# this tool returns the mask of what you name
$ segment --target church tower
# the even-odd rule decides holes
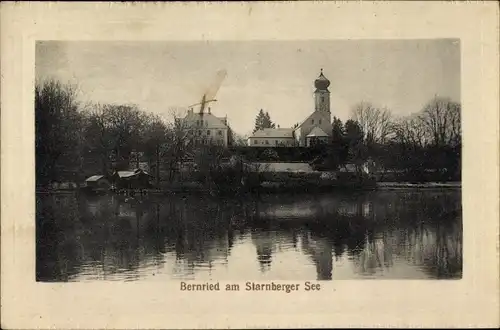
[[[315,103],[315,111],[326,112],[330,119],[330,92],[328,89],[330,82],[323,74],[323,69],[321,69],[321,73],[314,83],[316,89],[314,93]]]

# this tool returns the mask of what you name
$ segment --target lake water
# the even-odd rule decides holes
[[[393,279],[457,279],[462,277],[462,219],[461,196],[459,188],[440,190],[410,190],[288,195],[263,195],[223,201],[210,197],[195,195],[151,197],[139,200],[116,196],[85,197],[74,194],[37,195],[37,257],[36,269],[37,281],[168,281],[184,279],[209,280],[290,280]]]

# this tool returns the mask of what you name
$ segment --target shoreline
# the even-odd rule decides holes
[[[463,183],[455,181],[453,182],[427,182],[421,183],[399,182],[377,182],[377,189],[429,189],[444,188],[448,188],[461,189]]]
[[[393,190],[416,189],[461,189],[461,182],[429,182],[421,183],[399,182],[377,182],[375,186],[344,187],[334,186],[330,187],[322,186],[318,187],[319,190],[337,190],[344,190],[348,191],[357,190]],[[182,193],[210,193],[209,190],[198,187],[187,186],[185,187],[176,187],[172,189],[167,188],[161,189],[144,189],[145,195],[171,194]],[[73,193],[77,192],[86,193],[76,188],[68,188],[66,189],[58,189],[36,190],[36,194],[54,194]],[[280,193],[290,191],[296,191],[298,187],[279,187],[279,189],[272,189],[278,187],[264,187],[266,186],[255,189],[255,191],[271,191],[276,190],[275,193]],[[103,194],[119,194],[118,192],[106,192]],[[99,195],[98,193],[94,195]]]

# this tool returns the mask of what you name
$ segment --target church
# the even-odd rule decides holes
[[[248,138],[248,145],[252,147],[290,147],[294,146],[309,147],[314,145],[319,142],[327,142],[331,139],[332,129],[330,103],[330,92],[328,88],[331,82],[324,76],[322,68],[320,74],[314,82],[315,91],[314,96],[315,107],[313,112],[300,123],[297,127],[291,128],[268,128],[256,131],[253,135]]]

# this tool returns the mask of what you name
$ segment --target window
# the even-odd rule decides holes
[[[267,141],[266,139],[265,144],[268,145],[269,143],[268,139]]]
[[[220,136],[222,136],[222,132],[220,129],[218,132],[219,137]]]
[[[314,119],[313,120],[312,118],[311,123],[314,124]]]
[[[254,144],[258,144],[258,140],[254,140]]]
[[[278,145],[278,140],[275,140],[275,145]]]
[[[321,98],[321,102],[324,103],[325,99],[323,95]]]
[[[208,121],[205,121],[205,127],[208,127]]]
[[[210,130],[207,130],[207,135],[210,135]]]
[[[322,122],[320,118],[319,120],[319,124],[320,126]]]
[[[200,130],[198,130],[198,135],[201,136],[202,135],[202,131]]]

